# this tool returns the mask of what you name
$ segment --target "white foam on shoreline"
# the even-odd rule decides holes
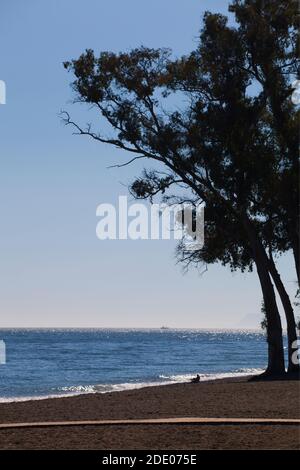
[[[158,381],[146,382],[111,384],[81,385],[77,386],[63,387],[60,388],[60,392],[46,395],[38,396],[3,397],[0,397],[0,403],[7,403],[33,401],[57,398],[64,398],[77,396],[87,394],[105,393],[118,392],[139,389],[149,387],[183,383],[189,382],[190,380],[196,374],[183,374],[181,375],[160,375]],[[242,369],[237,371],[220,373],[201,374],[201,382],[206,381],[212,381],[220,379],[244,377],[259,374],[263,372],[263,369],[252,369]]]

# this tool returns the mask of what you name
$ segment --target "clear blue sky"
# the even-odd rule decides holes
[[[120,152],[75,135],[61,124],[58,114],[63,107],[81,118],[81,110],[74,110],[70,102],[72,95],[69,85],[71,77],[62,67],[62,61],[77,57],[85,49],[121,51],[142,45],[153,47],[171,47],[177,56],[186,53],[196,46],[203,12],[208,9],[225,12],[228,1],[220,0],[162,0],[143,2],[136,0],[84,0],[2,0],[0,22],[0,78],[7,84],[7,104],[0,106],[0,211],[1,221],[0,244],[0,326],[27,327],[41,326],[92,327],[158,327],[162,325],[177,327],[236,327],[245,316],[253,314],[254,325],[260,310],[261,295],[255,273],[242,275],[218,266],[211,266],[202,278],[195,270],[183,276],[180,266],[175,265],[174,255],[175,243],[170,241],[99,241],[95,234],[97,205],[102,202],[116,202],[119,195],[128,193],[124,186],[141,170],[137,166],[107,170],[107,166],[120,160]],[[282,275],[289,289],[294,292],[294,271],[287,258],[281,265]]]

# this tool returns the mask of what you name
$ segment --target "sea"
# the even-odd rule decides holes
[[[165,384],[186,382],[198,372],[201,376],[201,380],[212,380],[220,378],[244,376],[262,372],[267,362],[267,347],[265,335],[260,331],[177,329],[162,328],[160,329],[0,329],[0,340],[3,340],[6,348],[6,362],[0,365],[0,402],[7,402],[91,393],[105,393]]]

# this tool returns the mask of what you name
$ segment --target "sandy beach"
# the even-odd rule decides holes
[[[250,382],[245,378],[210,381],[196,384],[180,384],[161,386],[103,394],[90,394],[64,398],[57,398],[0,404],[0,423],[48,421],[154,418],[165,417],[252,418],[300,418],[300,381]],[[0,449],[171,449],[300,449],[300,428],[296,425],[200,425],[148,425],[104,426],[88,426],[24,429],[0,429]]]

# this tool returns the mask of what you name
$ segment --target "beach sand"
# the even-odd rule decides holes
[[[0,423],[18,422],[149,418],[168,417],[257,418],[300,418],[300,381],[283,381],[249,382],[247,378],[210,381],[197,384],[176,384],[103,394],[90,394],[64,398],[57,398],[0,404]],[[27,429],[0,429],[0,449],[164,449],[300,449],[300,427],[295,425],[185,425],[153,425],[102,426],[88,426]]]

